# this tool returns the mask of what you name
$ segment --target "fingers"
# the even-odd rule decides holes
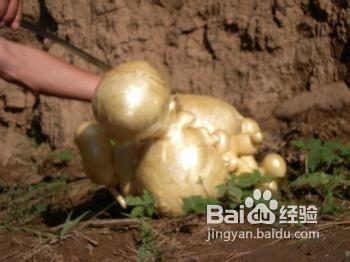
[[[4,17],[4,21],[7,25],[11,25],[16,17],[17,16],[17,12],[19,8],[19,0],[11,0],[8,6],[8,7],[7,11]]]
[[[11,27],[14,31],[15,30],[19,28],[22,16],[22,0],[19,0],[19,4],[16,16],[12,24],[11,23]]]
[[[20,19],[21,19],[21,7],[22,5],[21,0],[3,0],[1,1],[0,10],[0,14],[5,12],[6,13],[1,16],[0,15],[1,20],[0,25],[2,25],[6,24],[10,26],[15,29],[16,28],[18,28]]]
[[[8,9],[9,4],[10,0],[3,0],[1,1],[0,2],[0,26],[4,26],[5,24],[4,20],[3,22],[5,16]]]

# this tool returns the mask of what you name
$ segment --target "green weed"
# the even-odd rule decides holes
[[[67,234],[72,231],[74,227],[78,225],[89,213],[89,211],[86,212],[74,219],[72,219],[73,211],[71,211],[68,215],[65,221],[59,228],[58,234],[61,240],[66,234]]]
[[[54,198],[66,193],[68,180],[67,176],[60,176],[59,178],[49,181],[43,181],[33,185],[27,186],[16,186],[7,191],[3,192],[0,196],[1,220],[1,225],[26,224],[38,217],[42,213],[52,206]]]
[[[137,197],[131,196],[127,196],[125,199],[128,206],[132,207],[131,213],[126,215],[134,218],[138,218],[151,217],[156,214],[156,208],[155,210],[156,201],[149,191],[145,190],[144,190],[142,196],[135,196]]]
[[[299,176],[293,181],[291,181],[290,186],[292,190],[303,189],[317,195],[322,201],[322,213],[335,213],[343,211],[341,200],[345,200],[350,194],[350,176],[349,172],[350,162],[350,144],[343,144],[338,140],[332,140],[324,142],[313,138],[305,140],[301,140],[293,142],[293,145],[305,155],[305,172]]]
[[[219,204],[229,206],[230,208],[234,208],[241,203],[242,203],[245,198],[246,197],[252,194],[253,189],[256,184],[269,181],[271,178],[267,177],[263,177],[259,171],[256,170],[251,173],[244,173],[238,176],[232,174],[227,178],[225,182],[217,187],[218,193],[218,199],[212,198],[204,198],[200,196],[194,196],[187,198],[183,198],[183,210],[184,214],[195,213],[200,214],[204,214],[206,211],[206,206],[210,204]]]
[[[65,149],[65,150],[52,153],[51,153],[50,157],[56,162],[60,163],[64,163],[66,164],[72,161],[73,159],[73,152],[69,149]]]
[[[266,176],[262,176],[259,170],[255,170],[251,173],[244,173],[239,175],[231,174],[226,181],[222,184],[218,186],[218,195],[220,200],[221,198],[222,203],[232,208],[236,208],[240,204],[242,203],[247,196],[251,196],[255,185],[261,183],[267,182],[271,180],[271,178]]]
[[[140,231],[137,239],[140,245],[138,249],[137,260],[138,262],[149,261],[163,261],[163,253],[158,246],[156,242],[156,233],[152,226],[148,223],[144,221],[143,221],[141,225]]]
[[[190,213],[203,214],[206,212],[207,205],[220,204],[220,201],[214,198],[204,198],[200,196],[191,196],[193,197],[184,198],[183,201],[183,212],[185,215]]]
[[[109,142],[111,146],[113,146],[117,144],[117,142],[115,140],[111,139],[109,139]]]
[[[305,155],[305,171],[295,179],[291,181],[286,180],[284,181],[287,186],[280,187],[285,198],[278,199],[280,203],[289,203],[300,197],[300,189],[305,194],[312,194],[316,196],[315,203],[321,199],[321,213],[335,213],[343,211],[342,201],[348,199],[350,192],[350,175],[349,171],[350,165],[350,144],[343,144],[338,140],[334,140],[323,142],[317,139],[312,138],[307,140],[294,141],[293,144],[301,153]],[[206,198],[199,196],[195,196],[183,199],[184,204],[183,209],[185,214],[192,213],[205,213],[207,204],[219,204],[228,206],[235,209],[247,196],[251,195],[255,185],[270,181],[273,178],[262,176],[258,170],[257,170],[251,173],[247,173],[237,176],[233,174],[222,184],[218,186],[218,199]]]

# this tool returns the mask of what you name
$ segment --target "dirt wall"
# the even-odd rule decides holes
[[[232,103],[244,114],[256,118],[266,133],[267,143],[271,145],[279,144],[291,133],[300,135],[337,136],[349,137],[349,100],[341,104],[335,97],[326,107],[310,101],[314,99],[312,95],[300,102],[307,104],[305,111],[285,109],[290,105],[296,105],[290,99],[298,100],[301,92],[316,94],[326,87],[332,93],[333,88],[343,87],[340,96],[348,97],[348,87],[344,82],[350,83],[350,26],[350,2],[345,0],[191,0],[74,0],[24,0],[24,15],[37,22],[46,30],[54,32],[83,49],[114,65],[136,59],[144,59],[153,64],[163,72],[173,91],[212,95]],[[89,104],[41,95],[36,97],[28,91],[1,80],[0,85],[0,148],[11,148],[11,153],[0,153],[0,163],[8,163],[23,158],[19,152],[31,151],[33,139],[37,142],[47,144],[52,148],[72,146],[72,134],[79,123],[92,117]],[[75,65],[95,73],[101,73],[98,69],[64,50],[56,44],[41,39],[22,29],[14,33],[6,29],[0,29],[1,36],[45,50]],[[287,117],[282,112],[288,112]]]

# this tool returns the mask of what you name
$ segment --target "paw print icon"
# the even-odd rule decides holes
[[[253,197],[247,197],[245,200],[245,205],[247,208],[251,208],[256,204],[254,208],[248,213],[247,218],[248,222],[251,224],[272,224],[275,222],[276,218],[275,214],[271,211],[274,211],[278,209],[278,202],[274,199],[272,199],[272,194],[270,190],[266,190],[262,193],[260,189],[255,189],[253,193]],[[267,204],[258,202],[262,199],[264,200],[268,203]]]

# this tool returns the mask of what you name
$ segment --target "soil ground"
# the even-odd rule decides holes
[[[127,218],[121,215],[122,210],[115,204],[109,192],[102,188],[92,188],[88,180],[80,176],[81,169],[73,165],[63,166],[57,166],[48,165],[41,171],[41,175],[47,178],[56,174],[71,172],[71,177],[76,177],[68,182],[68,188],[79,189],[71,192],[63,191],[58,193],[52,200],[56,207],[46,207],[45,212],[37,213],[27,221],[22,220],[17,224],[10,225],[0,231],[0,261],[135,261],[140,254],[142,225],[140,220]],[[156,252],[161,252],[163,261],[264,261],[268,260],[273,261],[337,261],[348,261],[350,248],[350,209],[336,216],[322,215],[319,219],[317,224],[306,226],[279,225],[269,226],[258,226],[246,224],[230,224],[206,225],[206,217],[201,215],[191,215],[181,218],[157,218],[147,221],[153,228],[155,246],[151,249]],[[208,242],[208,228],[220,231],[226,230],[235,232],[248,231],[256,232],[258,228],[262,231],[283,229],[290,232],[301,231],[318,231],[320,235],[318,239],[292,239],[266,238],[238,239],[227,241],[215,239]],[[70,211],[74,211],[75,217],[89,210],[89,217],[81,221],[69,232],[61,238],[53,232],[60,232],[59,226],[63,224]],[[16,173],[23,168],[19,165],[18,169],[6,170],[6,174]],[[35,206],[45,203],[45,199],[40,199]],[[17,212],[18,216],[30,217],[30,215]],[[1,212],[3,220],[7,217],[6,212]],[[146,257],[140,261],[155,261]],[[22,209],[21,204],[11,208]],[[12,199],[8,199],[8,205],[11,206]],[[23,207],[28,207],[30,203],[24,203]],[[5,210],[11,213],[12,209]]]
[[[207,227],[204,217],[194,217],[183,220],[167,220],[151,221],[158,234],[159,247],[164,253],[164,261],[264,261],[268,260],[273,261],[327,261],[349,261],[350,233],[349,220],[341,226],[336,226],[323,221],[312,229],[323,229],[319,239],[298,240],[290,239],[252,239],[246,240],[238,239],[233,242],[226,242],[221,239],[207,242]],[[35,236],[31,233],[18,233],[2,232],[0,236],[0,252],[2,261],[18,261],[22,260],[33,261],[136,261],[139,245],[137,241],[138,230],[136,225],[113,226],[107,224],[115,220],[109,220],[105,225],[99,228],[87,228],[71,233],[60,241],[48,240]],[[221,226],[221,230],[256,230],[256,226],[251,225],[237,226],[227,226]]]

